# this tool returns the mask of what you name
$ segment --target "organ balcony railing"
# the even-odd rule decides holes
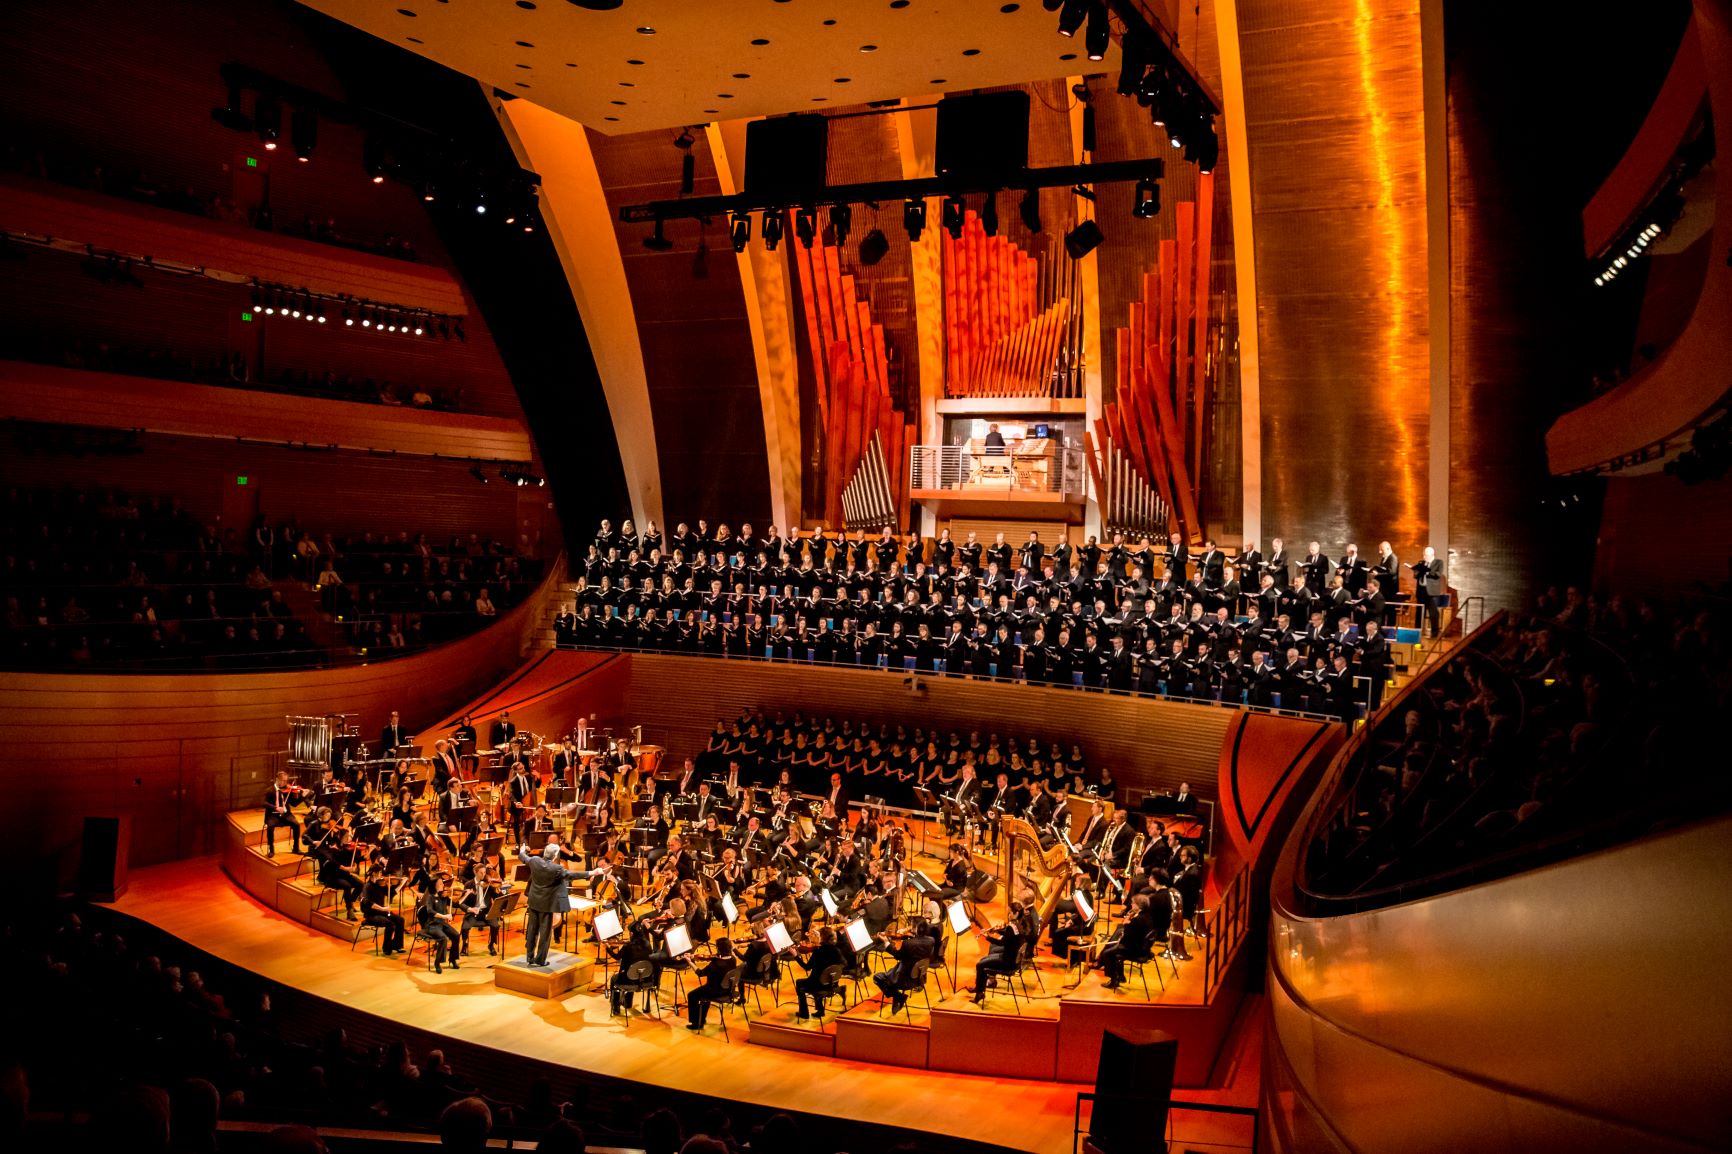
[[[910,447],[909,477],[911,494],[918,498],[924,495],[947,496],[1031,498],[1081,503],[1086,500],[1086,462],[1081,448],[1059,445],[1051,441],[1025,442],[1016,447],[989,448],[975,441],[960,445]]]

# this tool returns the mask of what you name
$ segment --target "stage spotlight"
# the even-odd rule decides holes
[[[477,215],[485,215],[487,211],[487,204],[485,192],[477,191],[474,201],[474,210]]]
[[[454,321],[452,327],[453,336],[461,343],[466,343],[466,337],[464,328],[460,319]]]
[[[1064,238],[1064,246],[1067,253],[1073,260],[1079,260],[1099,246],[1105,238],[1095,220],[1084,220],[1076,225]]]
[[[267,316],[275,315],[275,293],[267,290],[264,294],[264,302],[260,311]]]
[[[808,206],[795,209],[794,222],[795,234],[805,248],[810,249],[816,234],[816,211]]]
[[[346,327],[353,327],[354,323],[354,318],[349,308],[345,306],[341,311],[343,322]]]
[[[263,295],[255,283],[251,293],[251,299],[253,311],[258,312],[262,311]]]
[[[418,336],[418,337],[424,335],[425,331],[423,323],[418,319],[413,326],[413,335]]]
[[[1150,108],[1153,122],[1157,125],[1164,125],[1164,97],[1168,87],[1166,74],[1163,68],[1158,65],[1151,65],[1143,75],[1135,90],[1137,102],[1142,106]]]
[[[874,226],[863,238],[858,247],[858,255],[863,266],[875,266],[888,253],[889,243],[884,232]]]
[[[256,131],[266,150],[276,150],[281,132],[281,106],[274,97],[260,95],[255,102],[254,122]]]
[[[371,310],[363,309],[361,313],[361,326],[364,328],[371,328],[373,324],[373,315]]]
[[[363,142],[363,168],[374,184],[382,183],[386,167],[383,145],[376,138],[368,137]]]
[[[917,198],[910,198],[905,201],[903,212],[903,221],[906,232],[911,243],[918,242],[925,227],[927,213],[925,200]]]
[[[1082,25],[1089,12],[1089,0],[1064,0],[1059,16],[1058,33],[1071,38]]]
[[[1199,171],[1206,174],[1212,172],[1218,161],[1219,144],[1217,136],[1211,124],[1203,129],[1194,147],[1194,159]]]
[[[1100,61],[1104,59],[1110,45],[1110,25],[1109,16],[1105,0],[1094,0],[1089,9],[1085,43],[1087,58],[1092,61]]]
[[[984,233],[989,237],[997,236],[999,229],[999,219],[996,204],[996,192],[988,192],[985,196],[980,214],[980,219]]]
[[[316,145],[318,121],[317,116],[313,109],[304,107],[296,107],[291,119],[291,142],[298,161],[305,163],[309,161]]]
[[[424,203],[430,203],[436,201],[436,186],[431,182],[425,182],[422,186],[421,192]]]
[[[230,83],[228,87],[228,95],[224,106],[212,109],[211,117],[220,124],[235,131],[251,131],[254,126],[252,118],[246,116],[241,107],[243,92],[242,87],[236,83]]]
[[[844,204],[830,206],[829,214],[832,237],[832,242],[839,247],[846,243],[851,230],[852,209],[850,205]]]
[[[1092,103],[1086,103],[1083,108],[1081,137],[1082,149],[1084,153],[1091,155],[1096,151],[1097,136],[1096,125],[1096,114]]]
[[[673,242],[664,237],[664,221],[658,217],[655,221],[652,235],[643,239],[643,244],[646,249],[657,252],[663,252],[670,251],[674,246]]]
[[[766,209],[763,213],[761,227],[761,233],[766,251],[775,251],[782,237],[783,231],[782,209]]]
[[[1160,212],[1159,187],[1153,178],[1145,177],[1138,181],[1135,187],[1135,197],[1133,211],[1133,216],[1139,219],[1149,219],[1154,217]]]
[[[689,151],[682,155],[681,162],[680,195],[690,195],[694,191],[695,181],[695,157]]]
[[[735,253],[743,253],[750,241],[752,227],[750,214],[746,212],[735,212],[731,219],[730,238]]]
[[[945,198],[942,204],[941,215],[942,226],[953,239],[960,239],[965,217],[965,202],[961,196],[950,196]]]
[[[1144,74],[1153,56],[1145,33],[1141,28],[1129,27],[1121,41],[1121,66],[1116,89],[1120,96],[1133,96],[1137,93]]]
[[[472,466],[469,471],[471,476],[477,481],[484,485],[489,484],[489,478],[485,472],[478,466]]]
[[[291,300],[290,305],[292,306],[287,310],[290,316],[295,319],[299,319],[303,314],[298,300]]]
[[[1021,199],[1019,206],[1019,213],[1022,223],[1030,232],[1037,233],[1042,232],[1042,223],[1040,215],[1039,189],[1028,189]]]

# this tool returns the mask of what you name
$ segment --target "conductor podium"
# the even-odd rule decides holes
[[[547,966],[529,967],[525,956],[510,957],[492,967],[495,987],[542,998],[552,998],[589,985],[595,968],[593,960],[569,953],[550,952]]]

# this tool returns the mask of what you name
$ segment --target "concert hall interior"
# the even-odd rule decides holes
[[[7,861],[0,985],[19,1006],[0,1040],[0,1146],[74,1154],[393,1154],[415,1148],[718,1154],[1708,1152],[1732,1148],[1732,796],[1711,719],[1732,705],[1732,230],[1716,212],[1732,181],[1732,0],[1657,0],[1614,8],[1401,0],[17,0],[0,34],[0,385],[6,617],[0,629],[0,831]]]

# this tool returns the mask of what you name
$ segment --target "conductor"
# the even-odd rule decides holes
[[[525,932],[526,948],[526,964],[535,967],[546,967],[554,915],[569,912],[569,884],[572,879],[585,875],[564,868],[557,863],[558,844],[549,844],[540,855],[532,855],[526,845],[520,845],[518,855],[521,862],[529,867],[530,873],[526,899],[528,907]]]

